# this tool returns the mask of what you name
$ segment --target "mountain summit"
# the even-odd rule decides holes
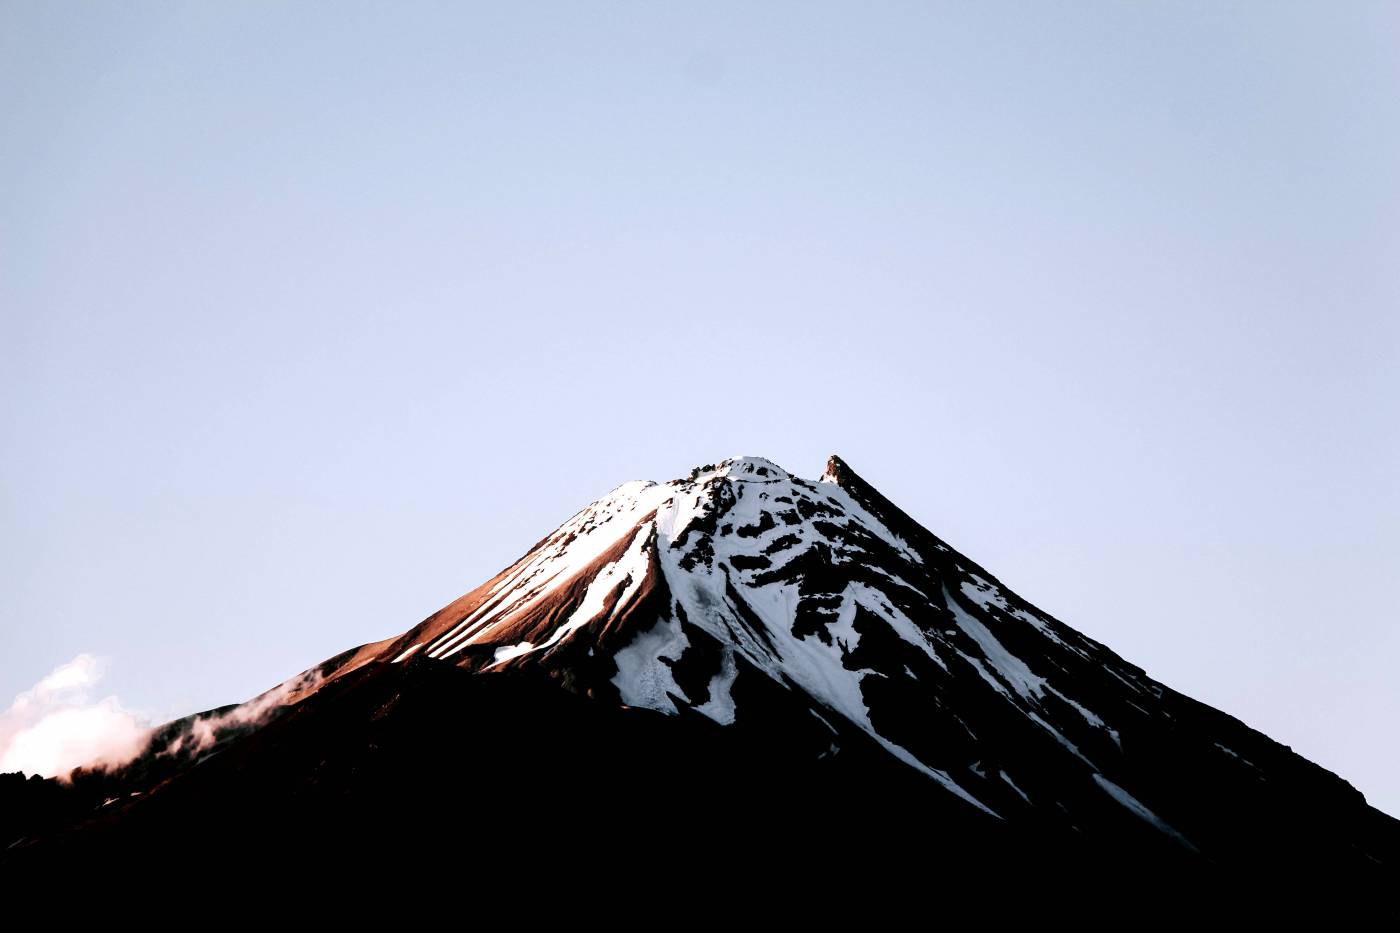
[[[738,864],[760,850],[792,867],[849,859],[889,868],[879,838],[898,832],[918,853],[901,868],[958,863],[1045,870],[1066,864],[1202,871],[1316,866],[1360,875],[1400,865],[1400,832],[1345,781],[1227,715],[1173,691],[1105,647],[1037,609],[923,527],[833,455],[818,481],[807,481],[758,456],[699,466],[681,480],[625,483],[575,514],[499,574],[395,638],[349,650],[255,701],[256,715],[229,708],[177,721],[159,730],[143,757],[120,770],[76,774],[72,787],[100,787],[109,805],[94,819],[29,834],[11,850],[12,864],[47,864],[124,846],[159,859],[194,821],[202,827],[201,858],[248,844],[257,835],[340,841],[317,851],[364,851],[360,842],[469,827],[474,838],[508,839],[517,848],[559,839],[594,855],[632,849],[639,833],[671,864]]]

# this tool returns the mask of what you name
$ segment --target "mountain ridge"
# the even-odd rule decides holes
[[[92,826],[26,836],[6,858],[42,862],[124,838],[159,839],[178,833],[176,813],[199,811],[195,786],[223,786],[256,773],[264,811],[284,814],[289,798],[317,800],[327,822],[342,797],[376,813],[408,790],[388,772],[365,786],[355,769],[369,766],[375,743],[401,748],[405,760],[474,760],[472,786],[528,786],[536,800],[554,793],[536,772],[505,763],[519,757],[593,789],[599,804],[625,822],[635,817],[631,775],[650,759],[621,736],[643,735],[666,755],[671,783],[703,796],[690,769],[748,772],[750,761],[764,759],[787,783],[768,792],[800,799],[815,812],[862,814],[867,821],[927,820],[982,860],[999,858],[989,840],[1065,853],[1102,871],[1119,859],[1161,870],[1282,870],[1303,865],[1362,876],[1398,864],[1400,832],[1347,782],[1228,715],[1183,696],[1092,639],[1036,608],[924,527],[833,454],[818,481],[803,480],[763,457],[737,457],[693,469],[683,480],[625,482],[580,510],[499,573],[398,636],[349,649],[262,695],[252,712],[190,717],[165,726],[140,760],[113,772],[75,775],[74,786],[99,787],[119,803]],[[615,762],[591,762],[618,784],[560,761],[528,735],[495,734],[483,723],[517,718],[556,743],[577,744],[548,719],[548,710],[586,723],[615,748]],[[322,736],[351,735],[318,766],[284,745],[286,734],[317,748]],[[720,821],[739,803],[710,801],[696,808]],[[490,761],[477,760],[474,735],[494,735]],[[560,714],[555,689],[582,702]],[[682,733],[714,760],[697,762]],[[438,708],[413,699],[439,697]]]

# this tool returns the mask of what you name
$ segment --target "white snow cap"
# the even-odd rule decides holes
[[[711,466],[698,468],[694,478],[699,481],[722,476],[743,480],[773,481],[792,478],[790,474],[780,466],[767,458],[745,455],[738,455]]]

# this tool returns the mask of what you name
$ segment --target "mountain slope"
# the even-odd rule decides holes
[[[1313,866],[1356,878],[1395,870],[1400,832],[1347,783],[1231,717],[1170,690],[1102,646],[1026,603],[891,503],[835,456],[815,483],[760,458],[742,457],[699,468],[680,481],[624,484],[578,513],[494,578],[395,638],[346,652],[271,693],[254,715],[192,718],[166,727],[142,759],[116,774],[78,776],[117,798],[95,821],[26,839],[14,857],[52,865],[119,845],[158,853],[188,819],[235,786],[250,804],[231,807],[213,837],[227,841],[254,827],[297,827],[300,837],[341,838],[347,809],[364,835],[400,837],[405,817],[520,841],[566,824],[596,849],[614,851],[609,825],[650,833],[641,815],[666,813],[662,850],[734,862],[754,839],[779,840],[788,861],[866,845],[872,828],[904,827],[948,842],[916,864],[1003,864],[1010,852],[1027,867],[1068,857],[1074,864],[1230,871]],[[709,835],[714,826],[730,827],[723,846]]]

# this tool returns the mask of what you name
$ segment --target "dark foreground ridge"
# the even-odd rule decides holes
[[[450,904],[468,878],[475,893],[644,887],[651,899],[741,891],[839,907],[879,891],[882,905],[941,903],[977,887],[1056,885],[1078,897],[1146,890],[1160,912],[1183,891],[1248,891],[1255,912],[1346,889],[1350,898],[1386,891],[1400,869],[1400,828],[1342,780],[1229,716],[1164,687],[1112,652],[1031,606],[917,523],[834,456],[819,481],[800,480],[765,459],[744,457],[700,467],[682,481],[626,484],[581,511],[503,572],[400,636],[343,653],[248,704],[181,719],[158,730],[143,756],[115,770],[75,772],[70,783],[0,777],[0,878],[39,881],[126,873],[201,883],[232,874],[308,878],[425,877],[449,867],[456,881],[412,896]]]

